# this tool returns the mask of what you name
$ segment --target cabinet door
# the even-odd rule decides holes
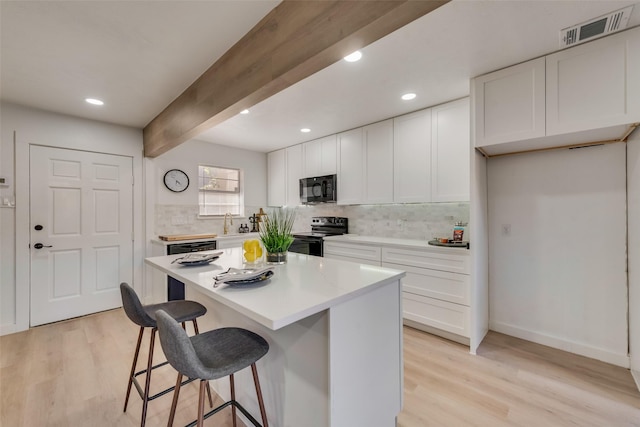
[[[321,144],[319,140],[315,140],[313,141],[307,142],[302,145],[303,149],[303,178],[310,177],[320,176],[321,164]]]
[[[268,175],[267,179],[268,195],[268,206],[282,206],[286,204],[286,153],[284,148],[267,154],[267,163]]]
[[[619,125],[640,120],[639,82],[638,53],[640,34],[640,29],[635,29],[610,36],[547,56],[547,136]],[[635,93],[632,92],[635,85]]]
[[[337,187],[338,185],[337,200],[337,204],[357,204],[363,202],[364,172],[364,153],[362,128],[358,128],[353,130],[338,134],[338,166]]]
[[[291,146],[286,148],[286,205],[291,206],[297,206],[300,204],[299,183],[300,178],[302,178],[302,145]]]
[[[321,149],[321,161],[320,174],[321,176],[328,175],[337,174],[337,137],[335,134],[320,139]]]
[[[398,117],[393,119],[394,135],[394,149],[393,153],[394,163],[394,201],[399,203],[410,202],[431,202],[431,194],[431,110],[428,109]]]
[[[432,201],[437,202],[470,201],[470,123],[469,98],[463,99],[432,108],[432,161],[431,165]]]
[[[393,120],[390,119],[363,127],[363,132],[365,143],[365,161],[364,202],[373,204],[376,203],[393,203]]]
[[[545,136],[545,57],[530,61],[475,78],[473,88],[475,112],[475,147],[481,147]]]

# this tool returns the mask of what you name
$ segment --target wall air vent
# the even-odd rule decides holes
[[[577,25],[560,30],[560,47],[563,48],[575,45],[607,35],[624,29],[627,25],[633,9],[632,5]]]

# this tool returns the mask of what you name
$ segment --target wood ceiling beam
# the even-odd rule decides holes
[[[195,137],[206,130],[334,63],[353,51],[364,47],[446,3],[451,0],[436,1],[429,0],[411,1],[403,0],[381,1],[296,1],[284,0],[265,17],[188,88],[144,128],[143,132],[145,157],[155,157]]]

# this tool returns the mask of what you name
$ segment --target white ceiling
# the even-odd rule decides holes
[[[0,4],[1,22],[1,96],[3,100],[53,111],[141,128],[151,120],[270,10],[278,1],[102,1],[38,2],[2,0]],[[355,63],[340,61],[253,107],[250,114],[236,116],[200,135],[197,139],[258,151],[270,151],[469,95],[471,77],[559,50],[559,30],[626,6],[636,4],[629,26],[640,26],[640,5],[635,1],[455,0],[363,49],[363,59]],[[107,104],[100,108],[88,106],[82,100],[88,96],[101,97]],[[419,96],[411,102],[401,101],[400,95],[411,90]],[[312,128],[312,133],[300,134],[301,127]]]

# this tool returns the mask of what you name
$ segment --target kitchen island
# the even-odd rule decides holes
[[[293,253],[288,253],[288,263],[275,266],[275,275],[265,282],[242,286],[220,285],[214,289],[214,277],[230,268],[243,268],[242,248],[224,249],[222,256],[211,264],[194,267],[170,263],[181,255],[173,255],[147,258],[146,263],[185,283],[186,298],[198,301],[208,307],[208,313],[199,324],[202,331],[225,326],[243,327],[261,335],[270,343],[270,352],[257,363],[270,426],[340,427],[355,426],[392,427],[402,406],[402,320],[400,280],[405,274],[401,271]],[[250,371],[236,374],[236,398],[253,414],[259,413]],[[224,399],[230,398],[227,378],[211,384]]]

